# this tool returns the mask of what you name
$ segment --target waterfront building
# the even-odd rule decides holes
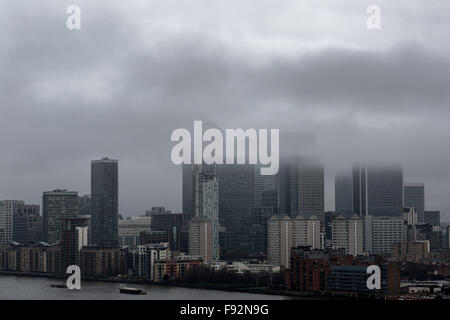
[[[181,280],[187,272],[193,268],[203,265],[203,259],[201,256],[181,255],[172,259],[162,260],[156,261],[154,265],[154,281],[157,282],[172,280]]]
[[[114,277],[125,273],[125,256],[119,248],[102,248],[94,246],[83,247],[80,251],[80,266],[82,274],[87,277],[96,278]]]
[[[148,280],[154,280],[154,266],[157,261],[170,259],[170,253],[169,242],[154,244],[140,245],[133,247],[129,247],[125,249],[126,261],[127,275],[136,278]]]
[[[337,249],[311,250],[310,247],[301,246],[292,248],[290,260],[290,267],[286,274],[286,283],[289,289],[302,292],[321,292],[326,290],[326,283],[328,272],[329,274],[332,265],[352,264],[354,260],[353,256],[349,255],[346,255],[344,248]]]
[[[367,265],[349,265],[339,266],[337,265],[331,266],[329,274],[327,276],[327,291],[335,293],[340,293],[369,295],[398,296],[400,292],[400,270],[395,264],[380,264],[379,266],[381,270],[381,289],[376,289],[372,290],[367,287],[367,280],[369,276],[367,273]]]

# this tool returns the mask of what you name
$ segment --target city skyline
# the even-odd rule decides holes
[[[182,196],[180,194],[179,204],[175,207],[180,209],[174,209],[166,204],[160,202],[150,203],[140,211],[134,212],[128,212],[131,214],[125,214],[125,212],[119,210],[118,214],[125,218],[126,217],[130,217],[144,215],[146,210],[148,210],[153,207],[165,207],[173,212],[181,212],[188,207],[192,208],[192,200],[186,199],[188,202],[183,204]],[[440,217],[442,222],[450,222],[450,212],[447,211],[445,206],[443,211],[430,206],[427,204],[424,209],[428,211],[440,211]],[[0,199],[1,200],[6,200],[23,201],[29,205],[37,205],[42,206],[42,191],[38,191],[40,192],[39,200],[34,202],[27,199],[17,197],[5,198]],[[335,181],[333,181],[333,189],[324,194],[325,204],[326,205],[332,194],[333,204],[335,200]],[[406,181],[412,181],[407,177],[403,185],[406,188],[412,185],[427,185],[420,182],[411,183]],[[90,192],[81,192],[78,190],[73,190],[73,192],[77,192],[79,197],[91,196]],[[184,189],[183,184],[186,180],[186,176],[184,180],[182,171],[180,174],[179,188]],[[351,172],[344,174],[340,171],[336,176],[338,179],[347,175],[351,178]],[[325,207],[324,212],[335,211],[334,205],[333,207]],[[48,190],[72,190],[69,188],[59,188],[53,187]],[[425,189],[425,199],[427,199],[427,195],[428,185]],[[190,170],[186,174],[190,177],[192,174]],[[121,202],[120,193],[118,193],[119,203]],[[193,191],[189,189],[187,193],[191,193]],[[253,166],[256,168],[258,166],[249,165],[249,168]],[[184,213],[190,213],[193,211],[188,211]],[[188,184],[193,181],[188,180]],[[253,197],[257,197],[256,192]],[[236,165],[230,165],[231,168]],[[108,157],[102,157],[102,159],[107,158]],[[185,166],[189,167],[192,165],[187,165]],[[283,174],[282,170],[279,174]],[[253,171],[253,168],[248,170]],[[258,206],[252,205],[256,208]],[[341,212],[347,212],[346,210]],[[120,180],[120,175],[118,179]]]
[[[450,134],[448,105],[450,100],[448,89],[450,65],[448,56],[450,28],[446,22],[450,4],[439,0],[426,7],[419,1],[377,1],[383,13],[381,30],[373,31],[366,28],[368,1],[356,2],[347,0],[338,6],[331,0],[321,2],[250,0],[224,5],[218,1],[197,0],[196,5],[180,4],[172,0],[111,4],[107,1],[78,1],[84,18],[81,30],[70,31],[65,27],[66,7],[49,0],[23,5],[15,1],[0,2],[2,15],[0,92],[2,109],[0,124],[1,145],[5,155],[0,163],[0,197],[24,199],[29,203],[40,203],[40,192],[57,188],[76,190],[81,194],[89,194],[89,173],[85,166],[92,159],[108,155],[121,160],[121,179],[120,212],[125,216],[135,215],[154,205],[165,205],[175,211],[181,211],[180,169],[170,162],[170,133],[176,128],[191,127],[194,120],[213,123],[215,128],[279,128],[281,132],[315,136],[317,156],[325,166],[325,210],[331,210],[334,204],[333,177],[355,161],[382,160],[402,163],[407,180],[427,185],[425,202],[430,210],[440,210],[449,221],[450,154],[445,147]]]

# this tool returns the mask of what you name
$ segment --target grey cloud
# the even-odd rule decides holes
[[[8,8],[9,17],[2,21],[0,52],[0,146],[2,153],[0,164],[0,198],[22,198],[30,202],[40,202],[41,191],[62,186],[89,194],[89,160],[106,155],[118,158],[120,162],[120,211],[126,215],[137,214],[152,206],[167,205],[176,212],[180,207],[180,168],[170,163],[170,132],[179,127],[191,128],[194,120],[210,121],[221,127],[255,127],[280,128],[282,132],[311,133],[316,137],[318,154],[326,166],[327,179],[326,208],[333,208],[332,186],[334,173],[348,168],[354,160],[365,158],[403,162],[405,169],[405,180],[426,182],[429,209],[446,208],[450,181],[448,139],[450,64],[445,50],[431,50],[419,42],[404,43],[375,50],[363,50],[334,46],[288,55],[274,55],[261,60],[235,50],[227,44],[197,29],[161,36],[149,45],[143,37],[138,22],[113,7],[107,6],[97,10],[85,10],[86,21],[81,32],[69,32],[64,27],[64,15],[59,15],[60,8],[50,5],[38,15],[37,6]]]

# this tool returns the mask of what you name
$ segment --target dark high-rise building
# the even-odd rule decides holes
[[[300,214],[307,217],[315,215],[323,222],[324,214],[324,169],[323,165],[315,161],[307,161],[299,159],[292,159],[287,161],[283,161],[280,166],[279,179],[279,185],[280,213],[285,214],[293,218]]]
[[[417,221],[419,224],[424,223],[424,209],[425,205],[424,184],[422,183],[404,183],[404,208],[415,208],[415,212],[417,213]]]
[[[432,226],[440,226],[440,211],[425,211],[424,214],[424,222],[425,224],[429,224]]]
[[[92,240],[93,244],[103,247],[118,247],[118,161],[110,159],[106,157],[100,160],[95,160],[91,162],[91,182],[92,222]]]
[[[78,213],[78,193],[73,191],[69,191],[65,190],[60,190],[48,191],[43,193],[43,219],[44,241],[48,243],[57,243],[61,242],[63,219],[76,217]]]
[[[348,213],[353,212],[353,180],[351,174],[347,175],[337,175],[335,178],[335,211],[339,213]]]
[[[363,216],[369,215],[378,216],[399,216],[403,214],[403,172],[401,167],[396,165],[374,166],[362,166],[357,164],[353,168],[353,209],[358,215]]]
[[[267,255],[267,244],[268,220],[273,216],[278,214],[279,206],[277,176],[275,175],[269,175],[265,176],[260,174],[260,166],[256,165],[254,168],[254,176],[253,180],[254,184],[253,209],[252,226],[249,231],[250,235],[250,241],[251,251],[254,253]]]
[[[22,204],[24,205],[19,205],[14,213],[13,222],[13,241],[23,244],[27,244],[36,243],[43,241],[43,218],[40,214],[40,205],[30,205]]]
[[[250,239],[249,228],[252,224],[254,187],[253,180],[253,165],[241,164],[234,165],[217,165],[216,170],[219,186],[219,224],[226,229],[226,239],[225,243],[221,243],[225,250],[241,249],[242,250],[251,250],[250,245]]]

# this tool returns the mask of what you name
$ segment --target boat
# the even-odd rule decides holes
[[[51,284],[51,287],[58,288],[66,288],[66,284]]]
[[[131,294],[140,295],[138,294],[145,295],[146,293],[146,292],[140,289],[136,288],[127,287],[123,287],[121,288],[120,289],[120,293],[127,294]]]

